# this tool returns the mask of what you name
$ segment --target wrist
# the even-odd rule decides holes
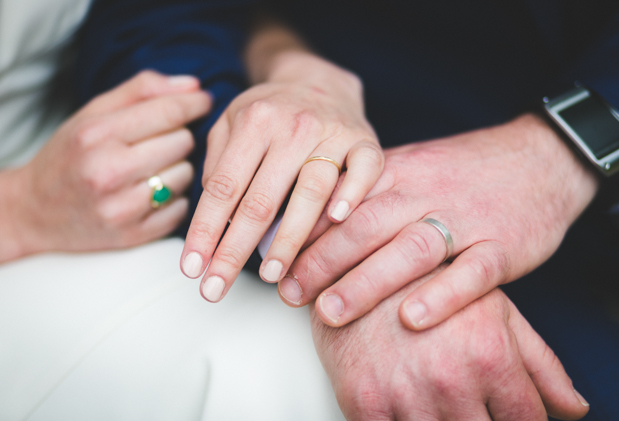
[[[17,259],[36,252],[34,235],[34,231],[27,221],[27,212],[26,205],[27,201],[31,200],[27,193],[27,179],[28,175],[25,168],[12,169],[5,170],[0,173],[0,185],[3,192],[4,200],[0,204],[0,232],[2,232],[2,237],[0,240],[0,263]]]
[[[536,154],[542,161],[537,164],[547,166],[548,179],[542,180],[560,192],[557,197],[562,199],[557,203],[557,212],[562,214],[569,225],[573,222],[593,200],[599,188],[600,180],[594,169],[587,165],[574,149],[539,115],[531,113],[524,115],[509,123],[524,131],[526,135],[521,137],[526,142],[529,153]]]
[[[324,90],[331,90],[351,92],[356,95],[362,93],[362,83],[359,77],[353,73],[322,58],[308,51],[298,50],[286,50],[280,52],[273,57],[272,61],[267,73],[267,81],[279,83],[302,83],[311,85]]]

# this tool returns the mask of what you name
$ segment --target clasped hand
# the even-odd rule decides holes
[[[169,77],[150,71],[145,71],[114,89],[95,98],[65,122],[30,163],[15,172],[20,187],[19,198],[27,198],[14,204],[15,222],[21,249],[12,258],[43,251],[80,251],[127,247],[158,238],[172,231],[186,215],[188,203],[181,195],[193,177],[192,167],[185,159],[193,147],[193,137],[184,125],[208,112],[211,105],[210,95],[200,90],[198,79],[188,76]],[[175,197],[169,205],[155,211],[150,206],[152,192],[146,181],[157,173]]]
[[[526,115],[503,125],[437,140],[408,145],[388,150],[384,173],[364,201],[346,221],[325,230],[324,224],[316,229],[325,232],[295,260],[286,278],[280,282],[280,294],[291,306],[305,305],[318,297],[316,306],[320,319],[332,326],[341,326],[361,316],[408,283],[431,271],[441,263],[446,253],[445,240],[436,228],[420,221],[425,218],[433,218],[445,225],[453,237],[453,263],[445,271],[404,299],[399,311],[401,321],[409,328],[419,330],[434,326],[497,286],[517,279],[543,263],[558,247],[567,229],[593,198],[597,187],[595,176],[588,171],[562,141],[537,117]],[[323,232],[314,232],[311,237],[316,237]]]

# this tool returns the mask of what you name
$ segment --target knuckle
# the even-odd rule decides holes
[[[105,137],[105,125],[103,120],[95,117],[85,118],[77,124],[73,132],[72,137],[73,143],[80,148],[87,149],[91,147],[100,140]]]
[[[154,86],[158,84],[162,81],[162,75],[152,70],[141,70],[135,77],[135,81],[137,85],[138,93],[139,97],[145,97],[149,96],[152,92]]]
[[[329,275],[333,272],[330,268],[330,263],[326,260],[327,254],[319,252],[321,250],[316,250],[310,253],[307,253],[305,260],[307,270],[304,271],[316,278],[322,278]]]
[[[166,123],[171,127],[177,127],[181,126],[187,122],[187,113],[184,106],[178,101],[173,98],[162,98],[160,103],[161,111]]]
[[[259,124],[263,124],[274,114],[275,110],[275,105],[270,102],[266,100],[256,100],[241,110],[240,111],[240,116],[248,123]]]
[[[219,233],[217,229],[212,225],[206,222],[194,218],[191,223],[189,232],[188,237],[194,238],[198,240],[205,240],[215,241],[219,239]]]
[[[267,223],[273,215],[275,207],[273,200],[269,195],[257,192],[250,193],[241,202],[238,211],[243,217],[251,221],[261,224]]]
[[[366,143],[363,147],[360,148],[358,152],[363,160],[365,165],[367,165],[383,169],[385,159],[382,150],[379,146],[370,143]]]
[[[534,381],[541,374],[548,371],[563,371],[563,366],[559,359],[550,347],[546,346],[545,345],[541,360],[543,361],[543,365],[528,373]]]
[[[461,386],[459,377],[452,374],[450,370],[445,367],[436,367],[431,373],[431,383],[435,391],[441,396],[450,396],[454,394]]]
[[[121,227],[127,223],[130,218],[130,214],[127,209],[121,207],[116,204],[103,202],[96,206],[95,210],[98,217],[105,227],[109,229],[117,229]]]
[[[285,250],[293,251],[297,252],[296,251],[300,250],[303,245],[303,241],[297,236],[291,232],[283,232],[279,231],[276,240]]]
[[[302,198],[312,202],[322,202],[327,200],[331,194],[328,178],[329,174],[322,172],[316,172],[312,171],[305,174],[300,182],[295,189]]]
[[[370,420],[389,420],[393,418],[388,401],[383,394],[377,391],[375,386],[362,381],[354,385],[348,385],[346,393],[344,391],[343,401],[347,402],[347,407],[348,411],[355,415],[353,419]]]
[[[233,200],[237,195],[238,187],[236,181],[231,177],[222,173],[216,173],[207,180],[204,186],[204,191],[213,198],[220,201],[225,202]]]
[[[498,373],[504,373],[510,358],[510,347],[511,339],[506,331],[503,330],[499,332],[495,331],[492,335],[477,335],[471,347],[471,357],[473,366],[478,368],[480,372],[487,376],[491,376]]]
[[[217,251],[216,258],[219,262],[224,264],[230,267],[237,268],[241,268],[245,264],[245,260],[239,252],[237,248],[231,247],[223,247]]]
[[[383,290],[383,286],[382,279],[378,277],[370,277],[365,271],[361,271],[356,275],[358,279],[354,282],[357,287],[361,287],[363,290],[363,295],[366,297],[370,297],[374,298],[378,297],[382,298],[384,294]],[[365,299],[364,302],[370,301]]]
[[[96,194],[106,194],[117,190],[122,183],[123,178],[119,171],[112,166],[99,164],[94,164],[92,165],[85,165],[82,173],[82,178],[88,190]]]
[[[361,77],[357,74],[349,70],[345,70],[344,73],[347,86],[355,92],[362,95],[363,91],[363,83]]]
[[[360,207],[348,217],[349,222],[346,227],[342,227],[342,233],[346,238],[349,241],[355,244],[367,243],[372,246],[378,237],[380,224],[381,226],[379,215],[369,206]]]
[[[495,248],[491,248],[481,256],[470,260],[470,265],[469,265],[476,278],[489,288],[497,285],[503,281],[506,278],[509,266],[507,254]]]
[[[418,261],[429,261],[433,257],[431,245],[425,237],[411,226],[410,226],[402,232],[402,241],[398,248],[399,251],[409,260],[413,258]]]
[[[312,112],[308,110],[302,110],[292,115],[292,118],[290,122],[290,133],[292,139],[305,140],[310,135],[320,132],[322,125],[320,119]]]
[[[179,141],[182,145],[189,146],[193,147],[194,143],[194,139],[193,135],[190,130],[184,127],[180,129],[179,130]]]

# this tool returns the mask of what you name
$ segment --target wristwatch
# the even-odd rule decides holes
[[[552,98],[547,97],[543,98],[545,112],[558,131],[566,136],[581,153],[589,163],[605,176],[609,177],[619,171],[619,113],[597,93],[575,82],[574,88]]]

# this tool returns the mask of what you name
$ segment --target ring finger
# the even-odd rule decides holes
[[[311,232],[323,211],[337,183],[341,168],[341,163],[345,157],[341,154],[329,149],[318,148],[311,156],[302,167],[279,228],[261,266],[260,273],[263,280],[274,283],[279,281],[284,275]]]
[[[416,222],[407,226],[390,242],[377,251],[332,286],[324,291],[319,297],[316,304],[317,313],[326,324],[336,327],[344,325],[362,316],[377,305],[380,301],[394,293],[409,282],[422,276],[438,266],[444,260],[446,247],[444,239],[435,228],[426,223]]]
[[[109,220],[116,220],[122,222],[132,222],[144,219],[155,210],[151,204],[153,197],[153,190],[148,184],[148,180],[142,180],[128,188],[123,190],[118,193],[104,202],[100,211],[104,213]],[[158,174],[152,174],[159,176],[163,185],[170,191],[170,197],[165,203],[171,202],[172,198],[180,196],[191,183],[193,176],[193,169],[190,163],[186,161],[182,161],[160,171]]]

